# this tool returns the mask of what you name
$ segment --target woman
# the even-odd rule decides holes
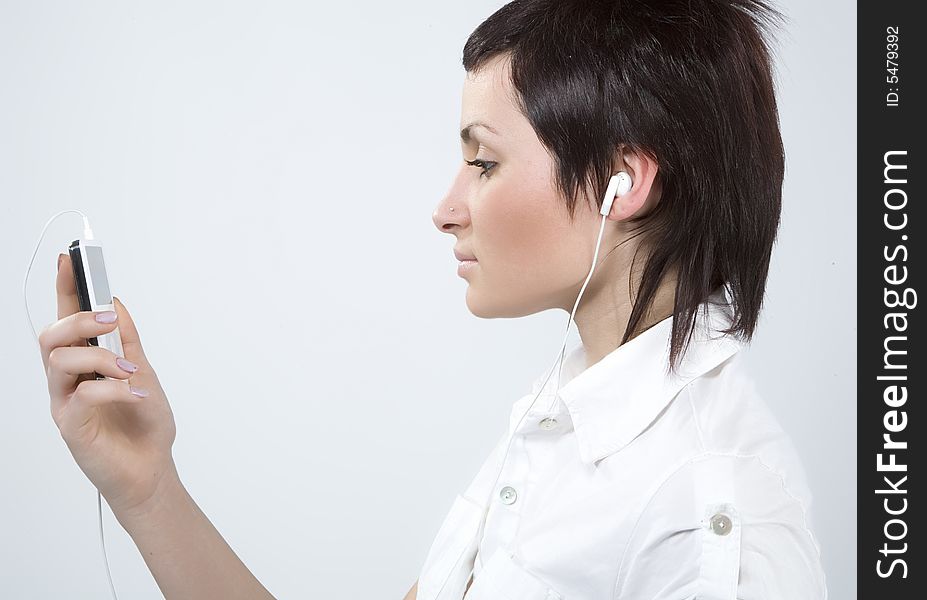
[[[522,0],[507,4],[478,27],[467,41],[461,124],[464,164],[433,216],[437,228],[455,236],[470,311],[481,317],[518,317],[555,307],[574,312],[582,343],[514,405],[508,429],[467,489],[458,494],[406,599],[461,599],[798,599],[827,598],[819,550],[810,527],[810,495],[794,448],[743,371],[738,351],[755,333],[779,217],[784,164],[765,30],[779,15],[760,0]],[[66,256],[58,274],[58,321],[44,328],[39,340],[47,370],[53,417],[77,462],[136,543],[166,598],[271,598],[230,549],[182,486],[170,452],[176,431],[170,408],[127,309],[116,299],[116,314],[79,313]],[[119,323],[127,362],[100,348],[74,346],[111,330]],[[618,191],[607,187],[619,173],[628,183]],[[129,382],[87,379],[90,371]]]

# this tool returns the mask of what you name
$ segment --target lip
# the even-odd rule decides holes
[[[462,276],[477,265],[479,263],[475,260],[464,260],[459,262],[457,269],[457,273]]]
[[[455,248],[454,253],[455,257],[460,261],[476,261],[475,257],[471,255],[465,253]]]

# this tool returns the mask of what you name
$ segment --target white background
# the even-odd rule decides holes
[[[99,544],[95,490],[73,461],[50,416],[41,359],[25,320],[20,284],[42,226],[57,211],[74,207],[88,214],[105,250],[112,286],[136,320],[145,347],[169,396],[179,429],[174,454],[187,489],[245,563],[276,597],[401,598],[414,580],[454,495],[466,486],[504,428],[512,403],[555,360],[568,314],[556,310],[517,320],[475,318],[465,307],[466,281],[456,275],[452,237],[436,231],[430,217],[461,161],[458,137],[463,43],[473,29],[502,2],[366,1],[352,2],[0,2],[0,200],[5,347],[2,358],[0,597],[9,598],[106,598],[109,593]],[[803,455],[815,499],[813,514],[833,599],[855,598],[856,232],[856,16],[854,3],[792,1],[781,5],[793,21],[777,55],[780,114],[787,156],[783,220],[771,270],[765,311],[749,356],[759,388]],[[54,319],[55,256],[81,233],[79,217],[68,213],[50,226],[31,274],[28,296],[37,329]],[[117,590],[124,600],[162,597],[135,546],[104,506],[107,548]]]

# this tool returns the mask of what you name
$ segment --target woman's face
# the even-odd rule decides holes
[[[469,310],[478,317],[518,317],[557,307],[570,311],[591,265],[601,219],[592,202],[578,202],[573,224],[556,187],[554,161],[525,117],[514,104],[515,92],[509,80],[509,60],[504,54],[490,61],[480,72],[467,74],[463,87],[461,124],[464,161],[480,160],[486,163],[483,168],[463,163],[447,194],[436,208],[432,218],[438,229],[456,236],[455,247],[460,254],[475,257],[477,262],[460,273],[469,282],[466,299]]]

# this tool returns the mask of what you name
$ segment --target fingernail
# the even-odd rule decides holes
[[[61,263],[64,258],[65,255],[61,253],[59,253],[57,263],[57,268],[60,269],[60,267]]]
[[[146,397],[150,394],[146,389],[134,386],[130,386],[130,392],[134,395],[140,397]]]
[[[95,314],[95,321],[102,323],[112,323],[116,321],[117,316],[114,311],[103,311]]]
[[[139,368],[135,364],[121,357],[117,357],[116,361],[118,366],[125,371],[131,373],[135,372]]]

